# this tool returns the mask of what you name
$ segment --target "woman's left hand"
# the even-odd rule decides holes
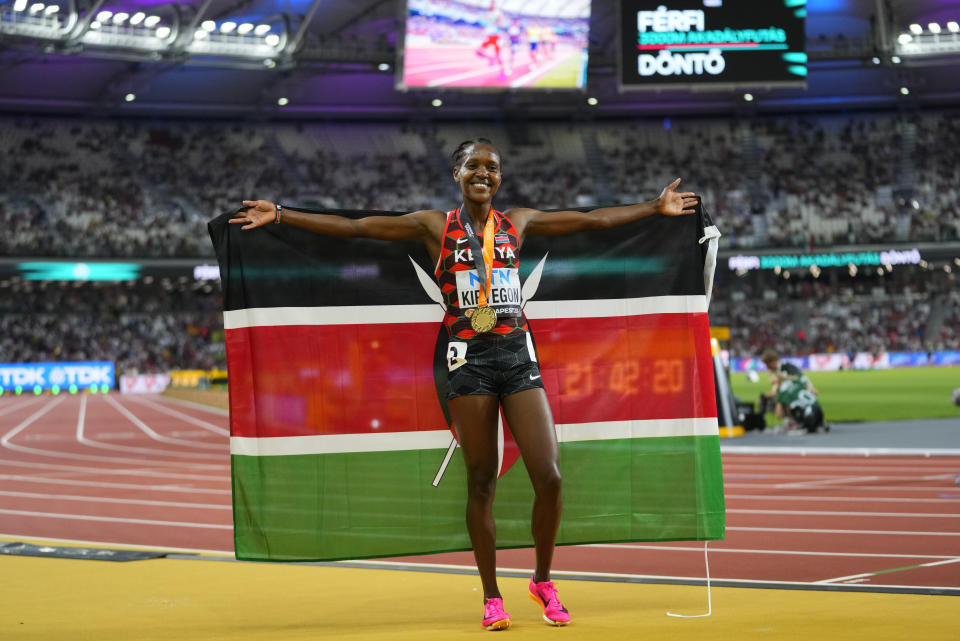
[[[695,213],[694,207],[698,204],[698,199],[693,192],[675,192],[682,179],[678,178],[672,183],[664,188],[657,200],[659,213],[669,216],[675,216]]]

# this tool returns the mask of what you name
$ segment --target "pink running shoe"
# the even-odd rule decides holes
[[[567,610],[560,602],[557,595],[557,591],[552,581],[535,583],[532,577],[529,586],[529,594],[532,599],[540,604],[543,609],[543,617],[545,621],[554,626],[564,626],[570,623],[571,618]]]
[[[487,631],[507,630],[511,625],[510,615],[504,611],[502,598],[491,598],[486,601],[484,609],[484,617],[482,621],[482,625]]]

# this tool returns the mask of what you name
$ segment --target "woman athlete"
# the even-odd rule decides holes
[[[280,222],[330,236],[423,241],[436,267],[437,279],[445,293],[447,308],[444,320],[450,336],[448,355],[450,389],[448,404],[463,455],[467,476],[466,522],[483,588],[485,608],[482,625],[490,631],[510,628],[495,575],[495,524],[492,508],[498,472],[498,413],[501,407],[529,474],[535,494],[532,515],[532,532],[535,544],[536,568],[529,585],[530,596],[542,606],[545,620],[552,625],[568,625],[571,616],[559,601],[550,573],[561,510],[561,480],[554,423],[519,298],[519,250],[526,235],[550,236],[617,226],[655,214],[678,215],[693,213],[697,200],[692,192],[678,193],[679,178],[664,189],[657,199],[636,205],[600,208],[586,213],[575,211],[546,212],[523,207],[500,213],[491,206],[502,180],[500,154],[488,139],[478,138],[462,143],[453,154],[453,176],[462,192],[462,206],[454,211],[424,210],[398,216],[370,216],[358,219],[298,212],[264,200],[243,201],[244,207],[230,221],[245,230]]]

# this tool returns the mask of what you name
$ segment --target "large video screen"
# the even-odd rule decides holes
[[[445,87],[495,89],[514,88],[584,88],[586,80],[590,7],[590,0],[540,0],[534,3],[527,0],[408,0],[400,88]]]
[[[807,69],[805,47],[806,0],[621,0],[621,41],[620,84],[622,89],[664,89],[685,85],[689,87],[731,86],[742,87],[771,85],[780,86],[805,86]]]

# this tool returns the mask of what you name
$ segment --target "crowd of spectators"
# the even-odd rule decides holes
[[[47,282],[37,283],[16,279],[8,279],[0,282],[0,362],[113,361],[118,374],[139,373],[162,373],[175,369],[208,369],[225,367],[225,349],[220,297],[217,287],[207,284],[197,286],[180,281],[144,279],[120,284]]]
[[[210,256],[212,251],[203,226],[212,216],[235,208],[242,198],[262,197],[331,208],[399,210],[452,206],[448,155],[464,127],[437,125],[420,133],[406,126],[350,125],[353,137],[334,134],[345,126],[333,124],[268,124],[161,121],[73,121],[0,118],[0,142],[8,152],[0,157],[0,217],[6,232],[0,239],[0,255],[120,257]],[[734,247],[802,247],[875,242],[957,240],[960,234],[960,117],[933,112],[907,118],[896,116],[754,118],[749,120],[580,123],[571,135],[571,123],[538,123],[539,138],[521,146],[497,123],[478,123],[471,134],[490,134],[503,150],[507,173],[497,205],[554,208],[611,199],[624,203],[649,198],[678,175],[684,177],[685,186],[700,193],[724,235],[722,244]],[[581,148],[580,134],[594,134],[601,159],[591,164]],[[572,137],[574,143],[560,150],[548,142]],[[611,195],[597,194],[603,184]]]
[[[785,354],[837,353],[960,350],[960,296],[951,273],[939,268],[899,267],[893,272],[852,275],[846,270],[823,273],[820,279],[810,275],[785,279],[772,273],[754,275],[749,281],[721,276],[710,310],[711,324],[731,327],[730,353],[736,357],[752,357],[770,347]]]

